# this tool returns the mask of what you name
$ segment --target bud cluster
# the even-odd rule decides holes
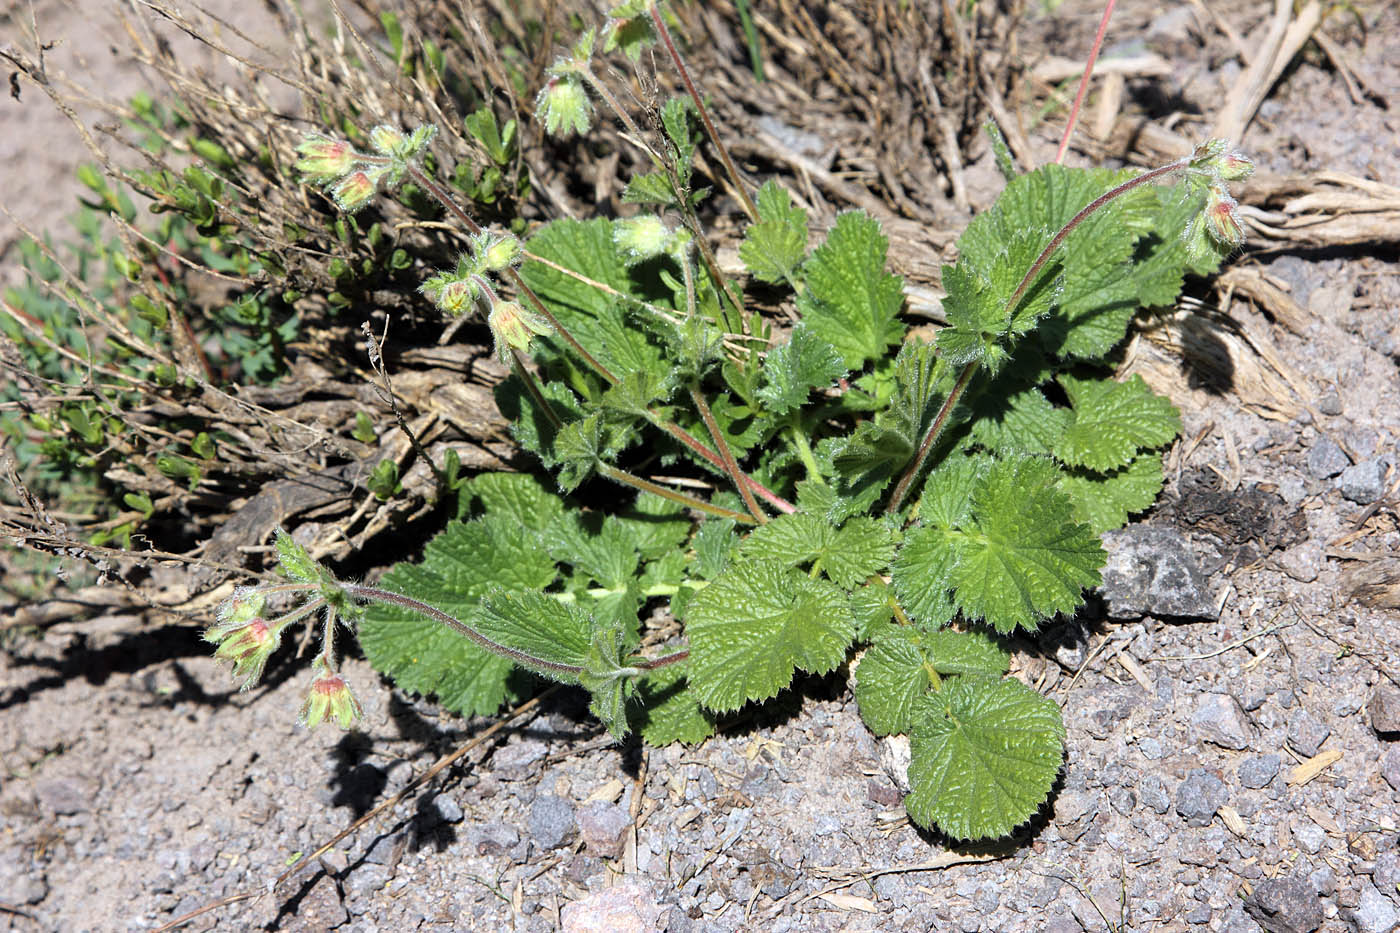
[[[442,311],[455,316],[473,311],[480,300],[488,306],[487,322],[493,335],[496,355],[505,364],[510,364],[511,348],[525,352],[534,336],[547,334],[552,330],[544,317],[516,302],[500,299],[488,278],[516,268],[522,259],[522,247],[515,236],[490,230],[484,230],[471,238],[469,250],[461,255],[453,271],[440,271],[425,280],[420,289]]]
[[[347,141],[332,139],[319,134],[310,134],[295,149],[302,157],[295,165],[305,182],[325,186],[339,208],[351,214],[367,205],[383,182],[390,188],[401,182],[410,164],[421,155],[437,131],[434,125],[420,126],[408,135],[389,125],[378,125],[370,131],[369,140],[377,155],[358,152]]]
[[[1187,166],[1187,173],[1205,181],[1207,200],[1204,216],[1205,229],[1211,238],[1222,247],[1233,248],[1242,244],[1245,238],[1245,231],[1239,215],[1238,203],[1230,194],[1227,183],[1246,179],[1255,172],[1253,162],[1239,150],[1230,150],[1227,140],[1211,139],[1199,145],[1190,157]]]

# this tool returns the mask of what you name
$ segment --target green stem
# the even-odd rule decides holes
[[[758,211],[721,138],[693,81],[660,11],[658,3],[652,3],[649,11],[654,26],[696,107],[707,135],[719,154],[723,165],[741,199],[744,210],[751,223],[759,219]]]
[[[520,351],[511,346],[514,373],[522,381],[535,404],[542,410],[557,432],[564,424],[543,393],[534,376],[525,366],[525,362]]]
[[[657,583],[642,589],[639,593],[644,597],[675,596],[684,588],[699,590],[709,585],[709,581],[685,580],[678,584]],[[585,591],[592,599],[601,599],[629,592],[627,588],[592,587]],[[561,603],[571,604],[577,601],[577,594],[570,592],[548,593]]]
[[[621,469],[599,462],[595,467],[599,474],[621,484],[651,493],[682,505],[717,517],[730,519],[740,524],[751,525],[755,524],[755,519],[747,514],[730,510],[678,491],[649,481]]]
[[[734,484],[750,513],[759,524],[767,524],[768,518],[758,506],[749,487],[743,481],[744,474],[740,470],[722,431],[704,397],[693,384],[689,391],[692,400],[711,435],[722,460],[724,469]]]
[[[535,657],[525,652],[498,643],[454,617],[431,605],[401,594],[368,586],[349,584],[342,584],[344,591],[354,598],[380,602],[416,612],[459,633],[487,651],[525,666],[575,676],[583,673],[584,667],[559,663]]]
[[[1188,166],[1191,156],[1186,156],[1160,167],[1150,170],[1124,182],[1101,195],[1083,208],[1058,231],[1027,271],[1018,286],[1006,301],[1002,309],[1002,318],[1008,316],[1017,306],[1046,264],[1072,231],[1094,213],[1113,200],[1146,183]],[[966,389],[978,367],[977,360],[965,365],[925,436],[914,461],[901,478],[886,509],[889,514],[897,512],[915,478],[921,470],[929,452],[948,419],[953,407]]]
[[[808,480],[820,485],[828,485],[820,470],[810,445],[808,436],[795,418],[787,424],[787,432],[807,473]]]

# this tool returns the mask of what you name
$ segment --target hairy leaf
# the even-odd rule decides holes
[[[1181,427],[1179,415],[1169,400],[1155,394],[1136,373],[1126,382],[1101,379],[1080,380],[1066,374],[1058,378],[1070,401],[1073,418],[1055,448],[1055,455],[1068,465],[1084,467],[1101,472],[1124,466],[1141,450],[1163,446],[1175,438]]]
[[[678,741],[688,744],[697,744],[715,733],[715,717],[702,707],[686,678],[687,663],[667,665],[649,673],[641,682],[638,691],[640,708],[634,716],[634,723],[646,743],[659,746]]]
[[[806,211],[792,205],[789,193],[771,179],[760,188],[757,197],[759,220],[750,225],[739,248],[739,255],[749,272],[758,279],[772,283],[791,281],[805,258],[808,231]]]
[[[755,394],[765,405],[769,415],[781,416],[805,404],[812,389],[825,388],[847,372],[841,356],[832,345],[818,337],[804,324],[800,323],[794,327],[788,342],[769,350],[763,365],[764,383]]]
[[[1083,469],[1069,471],[1060,482],[1060,486],[1074,502],[1078,519],[1086,523],[1095,534],[1122,527],[1132,514],[1146,510],[1155,502],[1163,485],[1162,456],[1158,453],[1146,453],[1138,456],[1126,466],[1107,473],[1097,473]]]
[[[848,369],[857,369],[879,357],[902,337],[905,328],[897,320],[903,301],[901,278],[885,272],[887,242],[877,221],[858,211],[840,215],[823,244],[817,248],[804,269],[807,288],[797,299],[803,320],[815,334],[839,350]]]
[[[563,667],[587,668],[593,648],[592,640],[593,624],[589,615],[577,606],[564,603],[547,595],[533,591],[509,590],[496,586],[490,588],[480,604],[475,620],[482,634],[501,645],[516,649],[536,661],[516,657],[516,663],[548,678],[568,683],[579,683],[579,672],[559,669]]]
[[[747,701],[769,699],[790,684],[796,669],[823,674],[841,664],[856,628],[843,592],[829,582],[813,579],[771,560],[749,559],[733,566],[693,598],[687,627],[691,638],[691,679],[701,704],[718,712],[736,710]]]
[[[1014,679],[969,675],[956,678],[939,693],[926,694],[914,703],[909,778],[912,790],[904,802],[912,819],[921,826],[937,828],[956,839],[1001,838],[1034,815],[1047,798],[1063,760],[1064,728],[1057,705]]]

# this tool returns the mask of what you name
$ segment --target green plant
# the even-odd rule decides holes
[[[545,125],[563,133],[587,130],[596,93],[615,113],[655,166],[628,187],[628,199],[663,211],[619,220],[553,220],[523,241],[480,225],[425,168],[432,128],[372,130],[369,152],[326,136],[307,139],[300,168],[349,211],[368,205],[379,188],[410,184],[438,202],[472,237],[459,262],[427,279],[421,289],[447,315],[483,312],[512,375],[496,393],[520,444],[553,473],[558,493],[533,475],[485,474],[456,482],[469,515],[426,544],[422,562],[395,565],[375,587],[337,581],[283,532],[276,543],[289,583],[239,593],[209,635],[250,684],[290,623],[322,614],[318,682],[335,676],[337,630],[349,623],[370,661],[399,684],[465,714],[490,713],[528,687],[519,670],[588,689],[593,713],[619,738],[636,729],[648,743],[702,742],[718,719],[787,691],[799,673],[825,674],[852,662],[860,713],[875,734],[909,733],[913,747],[907,808],[915,822],[963,840],[1006,836],[1041,807],[1062,764],[1064,729],[1057,706],[1008,674],[1008,636],[1077,609],[1105,559],[1097,536],[1152,504],[1162,484],[1161,451],[1179,432],[1178,413],[1139,379],[1116,382],[1109,363],[1137,309],[1173,303],[1187,273],[1209,273],[1243,238],[1226,184],[1249,173],[1249,161],[1215,141],[1148,173],[1048,166],[1020,176],[993,132],[1007,186],[993,208],[974,219],[958,242],[960,260],[943,270],[947,324],[932,343],[906,335],[900,279],[885,272],[886,240],[878,223],[861,212],[844,213],[811,252],[807,214],[773,181],[751,196],[726,155],[721,158],[751,217],[739,252],[752,279],[793,295],[791,320],[757,316],[710,256],[696,209],[707,192],[693,188],[698,130],[723,152],[699,93],[665,104],[650,135],[616,104],[589,64],[598,38],[591,30],[554,68],[537,104]],[[637,0],[615,9],[601,40],[628,50],[654,36],[687,74],[657,5]],[[305,717],[353,719],[353,701],[337,679]],[[263,600],[291,596],[301,607],[269,620]],[[658,464],[684,485],[644,476]]]

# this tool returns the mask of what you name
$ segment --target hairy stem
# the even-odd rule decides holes
[[[801,427],[795,418],[787,425],[787,434],[792,441],[800,459],[806,470],[808,479],[812,482],[819,485],[828,485],[815,459],[807,434]]]
[[[447,613],[431,605],[401,594],[373,587],[351,584],[342,584],[344,591],[354,598],[379,602],[414,611],[459,633],[489,652],[526,666],[562,674],[578,676],[585,668],[540,659],[524,652],[498,643]]]
[[[887,514],[893,514],[898,511],[913,482],[922,469],[929,453],[947,421],[956,403],[970,382],[978,367],[978,363],[974,361],[965,365],[925,435],[914,461],[902,476],[893,493],[886,509]]]
[[[1075,126],[1106,31],[1116,0],[1106,0],[1105,9],[1100,22],[1094,42],[1089,53],[1084,72],[1070,112],[1068,121],[1055,158],[1057,164],[1062,162]]]
[[[749,487],[743,481],[743,475],[705,398],[693,384],[689,391],[692,400],[711,435],[722,460],[724,469],[734,484],[750,513],[759,524],[766,524],[768,518],[758,506]]]
[[[662,485],[656,484],[623,470],[606,464],[598,463],[595,467],[600,475],[625,485],[648,492],[690,508],[718,517],[731,519],[740,524],[751,525],[755,524],[755,518],[740,512],[732,511]]]
[[[696,107],[707,135],[720,157],[723,165],[741,199],[744,210],[751,222],[758,221],[758,211],[721,138],[674,42],[657,3],[650,5],[650,14],[654,27]]]

